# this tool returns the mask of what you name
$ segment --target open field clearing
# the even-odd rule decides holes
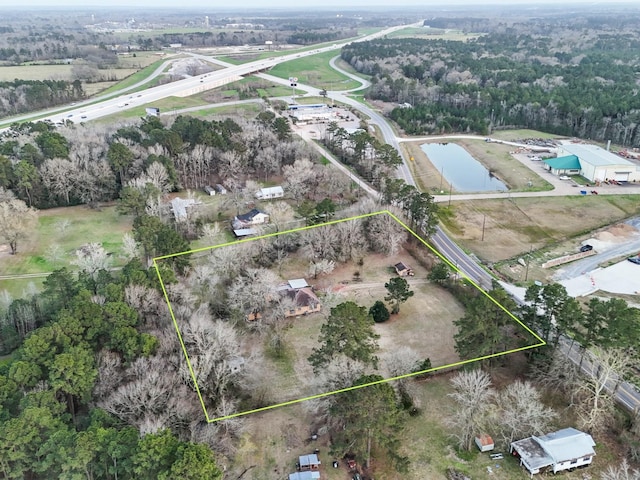
[[[631,195],[597,196],[576,196],[497,199],[456,202],[454,197],[450,209],[441,216],[446,228],[463,247],[474,252],[481,258],[490,262],[496,262],[518,256],[530,251],[567,241],[601,227],[611,224],[640,213],[640,203],[637,196]],[[482,240],[482,224],[485,224],[483,242]]]
[[[6,81],[11,82],[16,79],[27,80],[72,80],[72,65],[60,64],[55,65],[35,65],[13,66],[0,66],[0,81]]]
[[[92,210],[83,206],[79,206],[38,211],[38,225],[32,236],[18,243],[18,255],[11,255],[6,251],[0,252],[0,274],[7,275],[49,272],[65,266],[70,268],[70,262],[74,260],[76,249],[88,243],[100,243],[112,256],[114,267],[123,263],[120,254],[123,233],[130,232],[132,227],[131,217],[119,215],[114,207],[105,207],[99,210]],[[0,281],[0,289],[4,285]]]
[[[330,51],[315,55],[285,62],[275,66],[268,73],[282,78],[297,77],[300,83],[307,84],[319,88],[323,88],[329,90],[346,90],[358,87],[360,83],[348,78],[331,68],[329,61],[338,54],[334,51]]]
[[[398,30],[389,34],[388,38],[417,38],[431,40],[440,40],[465,41],[477,38],[483,34],[464,33],[460,30],[443,29],[423,27],[410,27],[404,29]]]

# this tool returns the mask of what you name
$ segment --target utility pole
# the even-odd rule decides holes
[[[449,208],[451,203],[452,189],[452,185],[450,181],[449,199],[448,202],[448,206]]]
[[[531,259],[531,255],[533,246],[531,244],[530,249],[527,258],[525,274],[525,283],[528,279],[528,276],[529,266]]]
[[[482,233],[481,241],[484,241],[485,232],[486,214],[483,214],[483,218]]]

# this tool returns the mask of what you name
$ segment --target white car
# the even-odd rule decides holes
[[[558,179],[563,180],[571,180],[571,178],[569,176],[563,175],[558,177],[560,178]]]

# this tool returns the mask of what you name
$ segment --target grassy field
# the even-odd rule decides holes
[[[0,81],[13,81],[14,79],[37,80],[47,80],[47,79],[72,81],[74,79],[73,72],[73,65],[63,64],[57,64],[53,65],[45,64],[27,64],[18,66],[0,66]],[[101,75],[122,80],[135,74],[151,64],[159,64],[157,55],[152,52],[140,52],[133,56],[122,56],[118,57],[118,61],[117,68],[111,68],[98,71]],[[94,86],[113,82],[97,82],[94,84],[86,84],[85,87],[90,90],[95,89]],[[143,74],[140,79],[146,77]]]
[[[594,230],[640,213],[640,203],[635,195],[598,195],[537,198],[518,198],[453,202],[447,215],[441,217],[446,227],[463,247],[476,253],[480,258],[492,262],[497,262],[543,248],[550,250],[549,258],[565,250],[575,251],[576,237],[586,234]],[[481,240],[483,222],[485,226],[484,242]],[[539,253],[541,263],[548,254]],[[568,241],[572,246],[562,245]]]
[[[409,27],[404,29],[398,30],[388,35],[389,38],[418,38],[438,40],[466,41],[470,39],[475,39],[483,34],[466,34],[459,30],[429,28],[423,27]]]
[[[207,91],[195,96],[203,99],[204,102],[210,103],[240,99],[271,97],[277,97],[290,95],[292,91],[290,87],[285,86],[273,83],[255,76],[250,76],[237,81],[227,84],[222,88]]]
[[[166,59],[159,59],[161,60],[156,60],[152,63],[141,69],[136,71],[122,81],[108,88],[100,93],[106,94],[115,92],[131,86],[143,80],[153,73]]]
[[[337,55],[335,51],[330,51],[282,63],[272,68],[269,73],[282,78],[297,77],[299,82],[319,88],[324,88],[328,90],[345,90],[358,87],[360,83],[350,79],[339,73],[330,67],[329,60]]]
[[[411,382],[411,388],[415,399],[420,406],[421,414],[408,419],[401,435],[401,452],[410,459],[409,473],[403,474],[394,471],[383,452],[374,452],[376,478],[388,480],[445,480],[447,468],[452,467],[475,480],[523,480],[531,478],[512,456],[502,447],[498,446],[494,452],[505,453],[503,460],[491,460],[488,453],[481,453],[475,449],[470,452],[458,452],[446,419],[455,414],[454,406],[448,396],[452,391],[450,383],[452,374],[444,374],[424,380]],[[321,478],[329,480],[352,480],[342,460],[337,470],[330,466],[334,458],[329,454],[330,440],[327,434],[320,433],[317,441],[312,441],[308,438],[322,425],[310,410],[310,406],[304,403],[249,416],[244,419],[245,431],[228,471],[230,478],[238,478],[245,469],[250,468],[250,478],[257,480],[270,480],[274,478],[286,478],[287,474],[295,471],[295,463],[299,455],[310,453],[315,449],[319,450]],[[596,436],[596,455],[593,466],[573,472],[562,472],[561,477],[565,480],[583,480],[587,478],[598,478],[608,465],[617,463],[616,452],[610,440]],[[574,419],[565,413],[553,428],[571,427]],[[513,374],[507,380],[513,380]]]
[[[552,185],[521,163],[513,158],[509,153],[514,147],[497,143],[488,143],[481,140],[464,140],[452,139],[451,143],[459,144],[496,176],[509,186],[511,191],[536,191],[553,190]],[[442,190],[448,191],[448,180],[442,177],[441,172],[431,164],[426,155],[419,146],[426,142],[404,142],[403,147],[409,156],[415,158],[411,165],[414,175],[422,189],[434,193],[438,193]]]
[[[5,251],[1,252],[1,275],[13,275],[48,272],[69,265],[75,258],[74,250],[87,243],[101,243],[106,250],[112,253],[114,267],[123,264],[120,254],[123,234],[131,230],[131,217],[120,216],[113,207],[106,207],[99,210],[92,210],[82,206],[38,211],[38,226],[31,236],[18,244],[18,254],[14,256]],[[11,289],[21,291],[29,281],[38,282],[38,279],[21,281],[22,285]],[[7,284],[15,281],[0,281],[0,289],[7,288]]]
[[[490,136],[492,138],[509,141],[520,141],[524,139],[536,138],[547,139],[557,139],[566,138],[557,135],[528,129],[520,129],[516,130],[498,130],[491,133]]]

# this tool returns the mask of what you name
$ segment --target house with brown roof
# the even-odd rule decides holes
[[[290,301],[290,306],[284,316],[291,317],[311,314],[316,313],[321,311],[321,303],[311,286],[307,283],[305,279],[293,279],[276,287],[274,291],[282,297],[287,297]],[[262,318],[262,313],[255,309],[246,313],[245,318],[249,321],[254,321]],[[269,301],[275,300],[270,297]]]

